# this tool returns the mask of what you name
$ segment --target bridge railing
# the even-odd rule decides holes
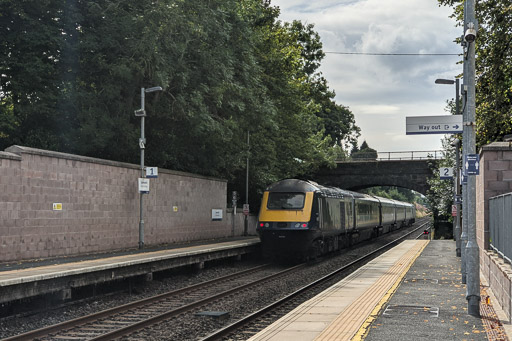
[[[374,160],[378,161],[395,160],[413,160],[440,159],[444,159],[444,151],[440,150],[433,150],[429,151],[408,151],[388,152],[366,153],[359,153],[355,156],[343,161],[363,161]]]

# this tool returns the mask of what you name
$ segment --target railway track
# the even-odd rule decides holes
[[[130,334],[159,322],[194,310],[201,306],[258,285],[264,282],[272,280],[305,266],[305,264],[301,264],[281,270],[267,264],[209,281],[204,282],[174,291],[140,300],[127,304],[78,318],[4,339],[4,341],[23,340],[61,340],[65,339],[76,340],[110,340]]]
[[[428,218],[427,222],[421,221],[418,227],[407,234],[402,236],[371,252],[351,262],[315,281],[299,289],[287,296],[223,328],[218,330],[204,338],[200,341],[237,340],[246,340],[256,334],[303,302],[320,292],[331,286],[335,282],[339,280],[340,275],[344,277],[349,272],[379,254],[389,249],[398,243],[413,236],[417,239],[424,236],[424,230],[430,229],[430,221]],[[419,230],[421,233],[417,234]]]
[[[207,310],[214,311],[219,302],[231,301],[236,302],[244,293],[263,288],[273,288],[280,282],[284,282],[286,278],[307,265],[301,264],[285,269],[267,265],[259,266],[251,269],[163,294],[155,296],[54,325],[7,338],[6,340],[110,340],[129,335],[126,339],[146,339],[147,333],[151,334],[150,330],[165,321],[166,326],[161,329],[176,328],[193,329],[194,327],[183,325],[179,328],[180,320],[190,320],[195,318],[193,314],[200,310]],[[304,300],[312,296],[311,291],[309,297],[305,298],[307,288],[315,286],[320,287],[320,283],[330,277],[334,278],[335,274],[330,274],[279,301],[244,318],[240,318],[243,314],[239,314],[231,320],[240,319],[231,325],[209,336],[203,340],[219,340],[224,338],[226,333],[230,339],[244,340],[259,331],[285,313],[294,308],[297,303],[292,298],[297,296],[296,300]],[[367,255],[345,265],[340,272],[359,266],[365,259],[369,260],[372,255]],[[379,249],[380,253],[408,236],[403,236]],[[206,332],[198,333],[203,336],[222,326],[224,322]],[[425,225],[420,223],[414,231],[423,230]],[[242,326],[250,323],[251,329]]]

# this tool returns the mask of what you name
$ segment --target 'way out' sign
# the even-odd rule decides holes
[[[445,134],[462,133],[463,127],[462,115],[444,115],[440,116],[422,116],[406,117],[406,135],[423,134]]]

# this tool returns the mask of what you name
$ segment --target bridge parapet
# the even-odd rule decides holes
[[[444,151],[440,150],[433,150],[429,151],[405,151],[383,152],[377,152],[377,156],[375,156],[375,153],[359,153],[352,158],[344,161],[356,161],[374,160],[378,161],[401,160],[426,160],[430,159],[439,160],[445,158]]]
[[[319,170],[313,179],[319,183],[344,189],[357,191],[366,188],[377,186],[391,186],[407,188],[426,195],[429,185],[426,183],[428,178],[435,176],[434,172],[437,168],[438,160],[430,159],[409,159],[407,160],[387,160],[383,161],[373,160],[362,160],[341,162],[337,162],[337,167],[333,169],[325,168]]]

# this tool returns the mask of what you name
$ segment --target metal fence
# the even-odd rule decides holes
[[[512,193],[508,193],[506,194],[497,196],[489,199],[489,220],[490,244],[491,248],[504,258],[507,262],[511,263],[512,255]]]
[[[343,161],[363,161],[374,160],[378,161],[405,160],[414,160],[437,159],[444,159],[445,157],[443,150],[432,150],[430,151],[409,151],[387,152],[359,153],[351,158]]]

